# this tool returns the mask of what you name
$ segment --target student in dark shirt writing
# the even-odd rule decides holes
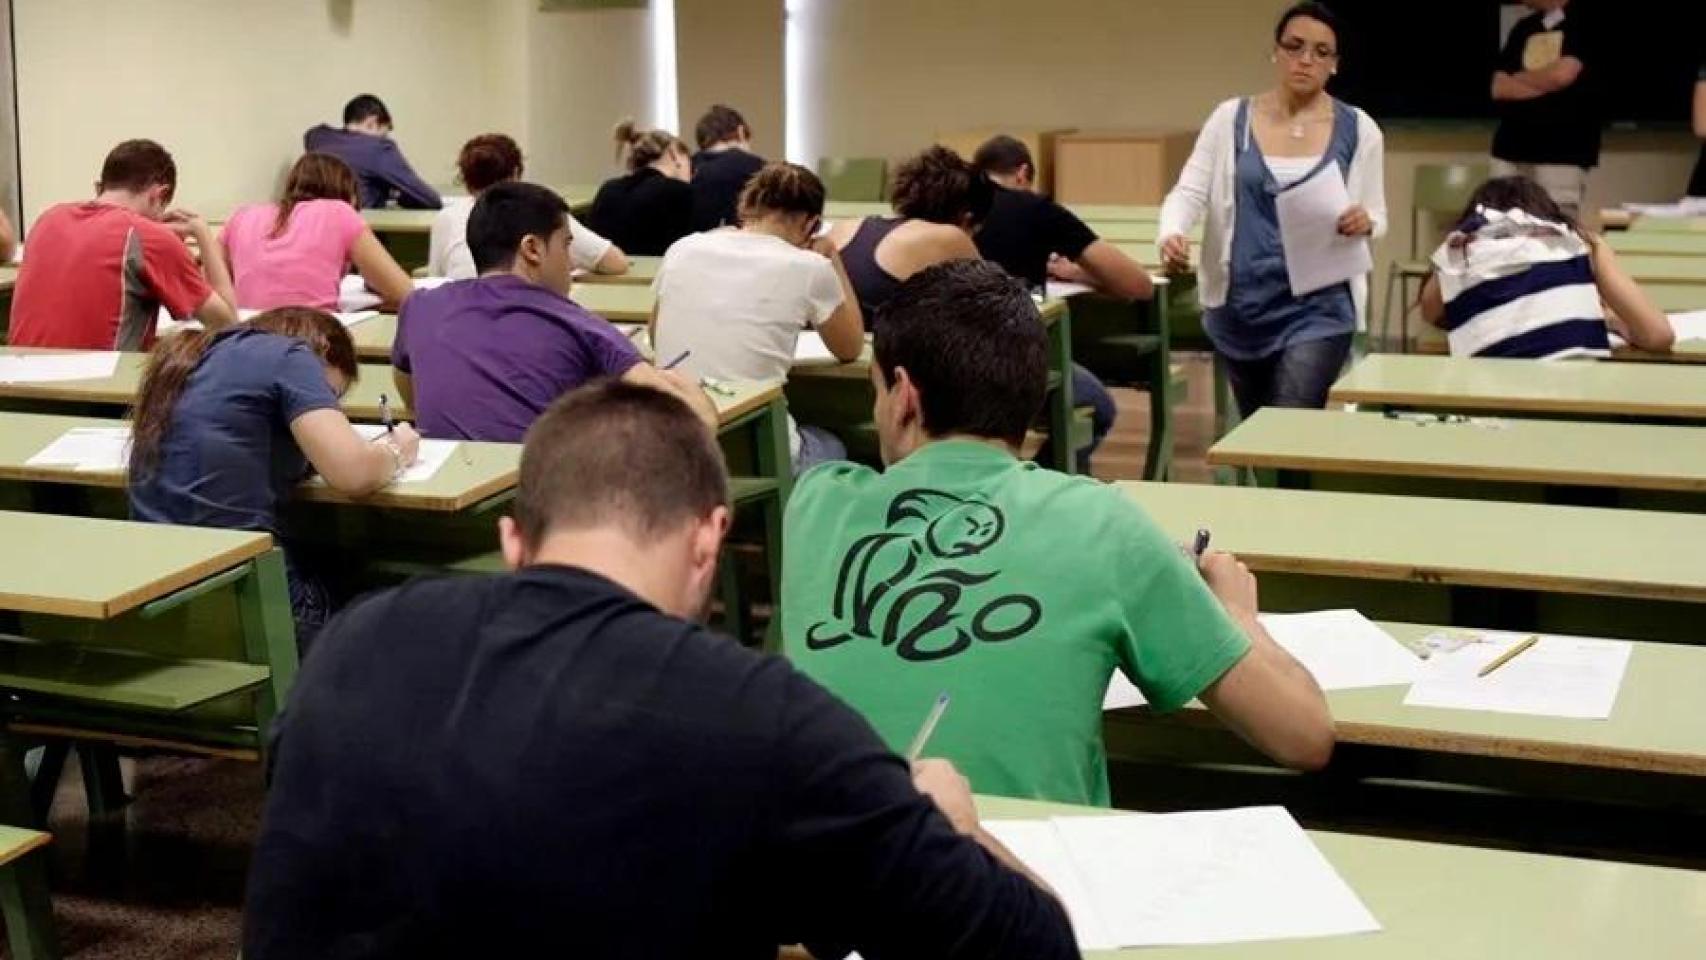
[[[722,226],[738,224],[737,202],[746,184],[765,165],[765,160],[751,150],[751,132],[743,116],[731,107],[717,103],[696,124],[695,137],[699,150],[692,158],[692,184],[695,196],[693,227],[694,231],[706,231]]]
[[[944,763],[908,768],[853,711],[779,658],[756,654],[691,622],[708,600],[730,514],[726,472],[714,436],[679,399],[641,386],[605,381],[565,397],[529,430],[513,516],[499,521],[507,574],[417,581],[361,602],[329,626],[298,679],[276,731],[274,779],[249,882],[243,950],[248,960],[509,957],[775,957],[779,945],[803,943],[825,958],[856,948],[868,960],[903,957],[1057,960],[1078,956],[1065,911],[979,826],[966,783]]]
[[[344,108],[342,130],[322,123],[304,134],[304,151],[332,154],[342,160],[354,170],[359,180],[361,205],[364,209],[382,207],[395,197],[398,206],[409,209],[439,209],[442,204],[439,194],[414,171],[391,136],[393,127],[391,115],[383,102],[372,94],[362,94],[349,101]]]

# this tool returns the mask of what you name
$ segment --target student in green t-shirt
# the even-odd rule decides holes
[[[1229,554],[1208,553],[1198,569],[1119,488],[1046,470],[1016,456],[1026,431],[1042,406],[1047,380],[1045,332],[1028,293],[994,264],[967,260],[939,264],[908,279],[876,319],[871,374],[885,472],[836,461],[809,470],[797,481],[787,509],[781,621],[786,652],[799,667],[864,714],[893,749],[904,749],[940,692],[951,694],[951,705],[930,742],[929,754],[959,764],[978,792],[1107,806],[1110,800],[1100,722],[1104,695],[1116,667],[1128,675],[1156,710],[1171,711],[1198,697],[1229,727],[1280,763],[1318,769],[1332,754],[1333,724],[1315,680],[1259,627],[1255,578]]]

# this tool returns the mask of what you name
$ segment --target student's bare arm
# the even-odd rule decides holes
[[[852,362],[862,355],[864,344],[864,321],[861,308],[839,252],[827,238],[820,238],[813,241],[811,248],[828,259],[835,270],[843,301],[817,329],[830,353],[843,362]]]
[[[1445,329],[1445,309],[1437,275],[1430,274],[1422,288],[1419,299],[1422,317],[1431,325],[1437,328]]]
[[[625,382],[648,387],[673,395],[684,401],[714,433],[720,425],[720,419],[714,404],[699,385],[676,372],[661,370],[649,363],[641,362],[634,365],[620,378]]]
[[[413,290],[412,280],[380,242],[370,227],[364,226],[351,249],[351,259],[368,287],[380,296],[382,309],[394,312]]]
[[[1040,889],[1058,898],[1058,894],[1020,859],[981,826],[969,782],[949,761],[935,759],[923,759],[912,763],[914,786],[927,796],[958,832],[972,839],[1007,868],[1024,876]]]
[[[1092,285],[1100,292],[1115,298],[1128,301],[1152,299],[1154,292],[1152,277],[1145,268],[1112,244],[1099,239],[1085,249],[1076,262]]]
[[[414,393],[412,375],[393,367],[393,382],[405,407],[413,409],[414,404]]]
[[[17,235],[14,226],[4,212],[0,210],[0,263],[10,263],[16,257],[18,246]]]
[[[1257,590],[1254,576],[1231,555],[1217,552],[1204,555],[1201,570],[1211,589],[1250,639],[1250,650],[1199,697],[1218,719],[1249,743],[1282,765],[1303,771],[1324,767],[1331,757],[1335,739],[1334,725],[1324,696],[1312,675],[1272,639],[1257,619]]]
[[[209,330],[216,330],[238,323],[237,300],[223,244],[216,238],[206,221],[198,215],[185,211],[174,211],[194,238],[200,251],[203,273],[213,292],[195,312],[195,317]]]
[[[419,437],[409,424],[398,424],[388,439],[399,448],[394,453],[384,438],[369,443],[353,430],[348,419],[339,409],[320,409],[299,416],[290,423],[292,435],[310,463],[331,488],[347,496],[358,497],[367,495],[385,486],[405,466],[413,461],[418,453]]]
[[[1695,84],[1693,97],[1692,124],[1696,137],[1706,141],[1706,80],[1701,80]]]
[[[612,244],[594,265],[593,272],[602,275],[619,275],[626,274],[631,268],[630,262],[624,252],[616,244]]]
[[[1601,297],[1607,308],[1607,325],[1637,348],[1655,352],[1666,352],[1674,346],[1675,332],[1667,316],[1650,299],[1635,280],[1622,269],[1613,250],[1599,236],[1591,239],[1592,258],[1596,282]]]

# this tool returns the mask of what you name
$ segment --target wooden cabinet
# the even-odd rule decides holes
[[[1159,205],[1176,180],[1194,144],[1196,131],[1114,131],[1076,131],[1058,136],[1054,142],[1053,197],[1061,203]]]

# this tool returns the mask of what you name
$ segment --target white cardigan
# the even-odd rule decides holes
[[[1204,223],[1204,241],[1199,259],[1199,299],[1204,308],[1218,307],[1226,302],[1232,240],[1235,217],[1236,118],[1240,97],[1222,102],[1208,118],[1173,190],[1168,195],[1161,210],[1158,238],[1188,234],[1199,221]],[[1347,174],[1347,189],[1353,201],[1367,210],[1373,225],[1372,240],[1386,235],[1388,223],[1384,186],[1384,144],[1381,129],[1363,110],[1353,107],[1358,122],[1358,145]],[[1350,284],[1357,308],[1359,329],[1366,329],[1368,279],[1359,277]]]

